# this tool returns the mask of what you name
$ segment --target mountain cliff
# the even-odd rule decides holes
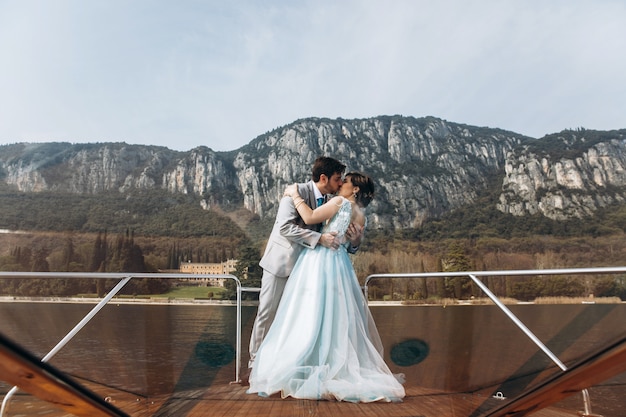
[[[350,170],[362,171],[372,176],[377,183],[377,196],[368,209],[369,227],[400,229],[419,226],[425,221],[470,204],[494,182],[498,184],[500,196],[496,209],[517,216],[540,214],[556,220],[589,215],[599,208],[626,199],[626,130],[603,132],[581,130],[567,131],[537,139],[498,129],[463,125],[432,117],[419,118],[396,116],[382,116],[374,118],[349,120],[308,118],[300,120],[257,137],[244,147],[231,152],[216,152],[203,146],[187,152],[176,152],[163,147],[132,145],[121,143],[81,144],[58,143],[5,145],[0,147],[0,180],[6,187],[26,193],[49,192],[96,195],[104,192],[129,193],[139,190],[160,190],[197,197],[198,204],[209,211],[216,206],[231,208],[243,207],[262,218],[273,217],[284,187],[292,182],[309,180],[311,163],[319,155],[332,156],[344,162]]]
[[[623,203],[626,199],[626,131],[598,132],[581,129],[544,137],[539,141],[521,146],[507,156],[501,194],[497,206],[500,211],[518,216],[539,213],[544,216],[556,220],[565,220],[590,216],[598,209],[614,203]]]

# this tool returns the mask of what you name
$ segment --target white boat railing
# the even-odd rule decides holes
[[[368,286],[371,281],[375,279],[389,278],[414,279],[439,278],[439,279],[456,277],[461,278],[470,278],[514,323],[519,328],[564,372],[568,369],[566,365],[520,320],[499,299],[478,277],[526,276],[579,275],[604,275],[611,274],[626,273],[626,267],[602,267],[597,268],[553,269],[529,270],[472,271],[417,273],[377,274],[372,274],[367,277],[363,288],[366,300],[368,297]],[[590,396],[587,389],[583,389],[582,393],[584,409],[582,416],[592,416]]]

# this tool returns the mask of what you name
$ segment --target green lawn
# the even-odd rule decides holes
[[[221,294],[226,290],[221,287],[179,287],[172,289],[168,292],[164,294],[160,294],[155,297],[182,298],[209,298],[209,293],[213,291],[213,298],[217,299],[221,299]]]
[[[186,299],[203,298],[209,298],[209,293],[212,292],[213,294],[211,298],[216,299],[221,299],[223,294],[227,289],[220,287],[178,287],[172,289],[166,293],[161,294],[141,295],[133,296],[135,295],[125,295],[119,294],[115,297],[120,298],[182,298]],[[77,294],[76,297],[97,297],[97,294]]]

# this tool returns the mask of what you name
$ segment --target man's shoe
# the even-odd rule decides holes
[[[242,375],[240,379],[241,382],[240,382],[242,386],[249,386],[249,379],[251,371],[251,368],[246,368],[242,373]]]

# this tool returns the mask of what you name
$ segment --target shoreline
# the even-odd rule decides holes
[[[113,298],[107,304],[130,304],[153,305],[214,305],[237,306],[236,300],[210,300],[183,298],[177,298],[156,297],[152,298]],[[88,297],[33,297],[11,296],[0,296],[0,302],[17,303],[60,303],[83,304],[97,304],[102,301],[102,298]],[[252,301],[246,300],[242,302],[242,306],[258,305],[258,301]]]
[[[237,306],[236,300],[212,300],[185,298],[169,298],[163,297],[141,298],[114,298],[107,303],[110,304],[164,305],[206,305]],[[14,296],[0,296],[0,302],[15,303],[51,303],[86,304],[97,304],[103,299],[94,297],[36,297]],[[368,306],[413,306],[400,301],[369,301]],[[243,300],[241,306],[258,306],[258,301]],[[435,304],[418,304],[421,306],[438,306]]]
[[[148,305],[202,305],[237,306],[236,300],[215,300],[205,299],[183,298],[152,297],[148,298],[114,298],[107,303],[109,304]],[[15,296],[0,296],[0,303],[57,303],[80,304],[98,304],[103,298],[89,297],[37,297]],[[458,300],[454,302],[430,303],[421,303],[398,301],[389,301],[373,300],[368,302],[369,307],[401,306],[408,307],[440,307],[444,308],[458,306],[476,306],[495,305],[494,303],[483,300]],[[513,303],[506,303],[504,304],[512,305],[579,304],[619,304],[626,303],[626,301],[616,302],[604,302],[600,299],[592,300],[582,300],[575,298],[565,302],[563,301],[550,303],[529,301],[520,301]],[[242,300],[241,306],[258,306],[258,301],[254,300]]]

